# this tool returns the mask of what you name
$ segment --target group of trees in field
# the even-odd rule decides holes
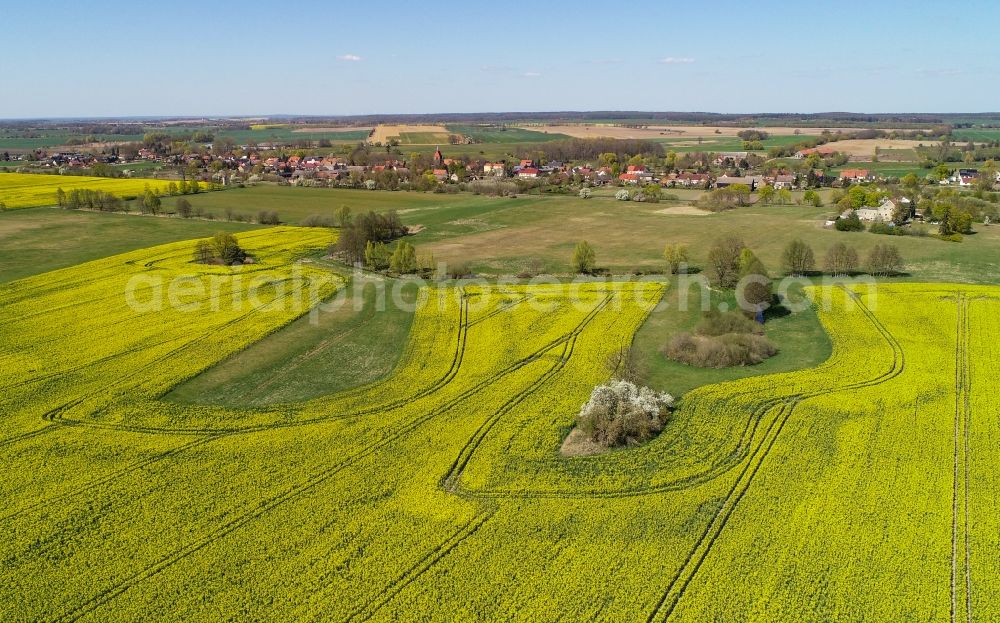
[[[742,294],[746,303],[756,309],[766,309],[772,299],[771,277],[765,265],[739,236],[728,236],[716,240],[709,250],[704,268],[705,275],[711,285],[724,290],[732,290],[742,283]],[[855,274],[862,268],[872,275],[891,276],[899,273],[903,267],[903,260],[897,246],[889,244],[876,244],[870,251],[865,263],[862,267],[856,249],[841,242],[832,246],[823,258],[823,271],[833,275]],[[817,259],[812,247],[800,239],[794,239],[784,247],[781,257],[781,266],[785,275],[798,276],[809,275],[817,272]],[[671,275],[691,271],[688,245],[681,243],[667,243],[662,255],[666,272]],[[591,274],[596,271],[596,250],[586,241],[580,241],[574,248],[571,263],[576,273]]]
[[[199,240],[196,245],[194,255],[194,262],[208,264],[240,265],[252,260],[238,242],[236,237],[232,234],[227,232],[218,232],[212,238],[205,240]]]
[[[836,276],[852,274],[863,270],[871,275],[883,277],[892,276],[900,273],[904,266],[903,259],[896,245],[886,244],[876,244],[869,252],[862,267],[857,249],[839,241],[828,249],[823,259],[823,269],[826,273]],[[787,275],[804,275],[812,273],[816,270],[816,259],[812,248],[802,240],[797,239],[790,242],[785,248],[782,255],[782,265]]]
[[[122,211],[128,211],[128,203],[121,197],[112,193],[101,190],[81,189],[72,189],[67,193],[62,188],[58,188],[56,194],[57,204],[60,208],[74,210],[83,209],[113,212]]]
[[[400,240],[391,251],[387,244],[383,242],[367,241],[364,253],[364,265],[371,270],[389,270],[398,274],[410,274],[416,272],[420,266],[414,246],[405,240]]]
[[[201,191],[201,187],[198,181],[192,180],[190,181],[182,180],[178,182],[171,181],[167,184],[166,191],[167,194],[172,196],[190,194],[196,194]]]
[[[744,184],[734,184],[721,188],[717,188],[710,191],[701,196],[696,202],[696,206],[713,211],[722,211],[745,206],[751,204],[751,191],[750,187]]]
[[[366,258],[365,253],[370,243],[377,243],[386,244],[399,238],[407,233],[407,229],[402,223],[398,215],[395,211],[379,213],[372,211],[356,216],[351,215],[350,208],[339,210],[338,221],[341,229],[338,241],[331,249],[331,253],[339,256],[346,262],[352,264],[365,262]]]
[[[706,276],[711,284],[722,289],[732,289],[742,284],[742,294],[744,302],[758,313],[770,306],[773,297],[771,279],[763,263],[745,243],[737,236],[729,236],[716,241],[709,251],[706,266]]]

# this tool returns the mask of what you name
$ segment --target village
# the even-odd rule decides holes
[[[329,186],[427,190],[481,180],[515,180],[524,188],[540,184],[553,185],[644,187],[654,185],[664,188],[710,189],[744,186],[753,192],[768,186],[776,190],[795,190],[892,181],[891,177],[867,168],[820,168],[823,159],[836,155],[834,147],[809,148],[794,153],[792,166],[782,162],[775,166],[754,152],[708,152],[684,154],[674,160],[675,167],[659,162],[646,164],[646,159],[636,154],[625,163],[568,162],[528,158],[493,160],[470,157],[446,157],[439,146],[431,157],[409,162],[397,153],[381,158],[372,153],[363,164],[348,155],[287,153],[278,145],[239,145],[218,154],[209,143],[190,153],[174,154],[142,147],[130,155],[116,148],[109,153],[66,152],[39,152],[30,156],[3,154],[2,161],[21,164],[25,171],[122,177],[144,176],[149,168],[169,176],[173,172],[223,185],[266,182],[307,186]],[[970,187],[977,184],[980,174],[977,169],[961,168],[939,171],[940,167],[928,173],[927,180],[943,186]]]

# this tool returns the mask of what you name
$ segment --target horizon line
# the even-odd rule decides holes
[[[0,122],[17,121],[102,121],[135,120],[157,121],[168,120],[246,120],[287,118],[292,119],[366,119],[376,117],[427,117],[513,115],[524,115],[527,119],[532,115],[626,114],[631,115],[649,114],[654,115],[704,115],[720,117],[820,117],[824,115],[885,117],[890,116],[954,116],[967,115],[984,117],[994,115],[1000,116],[1000,111],[983,111],[865,112],[843,111],[789,112],[732,112],[657,110],[565,110],[445,112],[424,113],[420,112],[403,113],[389,112],[380,112],[345,114],[293,113],[250,114],[146,114],[12,117],[0,117]]]

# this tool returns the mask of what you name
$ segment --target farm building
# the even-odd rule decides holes
[[[886,222],[892,221],[897,207],[895,203],[889,199],[884,199],[878,207],[863,207],[854,211],[860,220],[871,222],[877,221]]]
[[[739,177],[724,175],[716,179],[716,188],[723,188],[734,185],[739,184],[745,185],[749,187],[751,191],[756,190],[763,182],[763,178],[760,176],[747,176]]]
[[[484,175],[503,177],[505,174],[505,166],[503,162],[486,162],[483,167],[483,171]]]
[[[781,174],[775,177],[774,184],[774,189],[793,189],[795,182],[795,175]]]
[[[838,179],[841,180],[846,180],[856,182],[872,181],[874,177],[868,169],[845,169],[840,172]]]
[[[703,173],[682,172],[678,174],[670,174],[665,181],[665,183],[687,187],[697,186],[698,187],[704,187],[706,183],[710,181],[710,175]]]

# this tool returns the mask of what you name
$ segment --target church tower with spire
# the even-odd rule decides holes
[[[444,160],[443,155],[439,147],[437,147],[433,157],[433,162],[436,167],[440,168],[443,166]]]

